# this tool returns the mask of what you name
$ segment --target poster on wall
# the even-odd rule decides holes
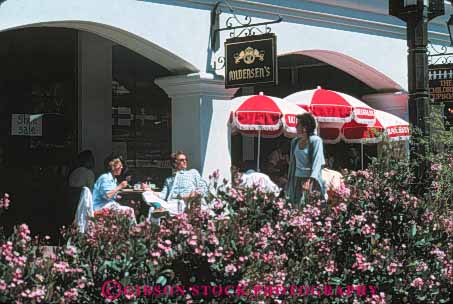
[[[235,88],[245,86],[264,85],[262,84],[275,85],[278,83],[277,68],[276,35],[271,33],[261,35],[233,38],[225,40],[225,88]]]
[[[16,136],[42,136],[42,115],[18,114],[12,114],[11,123],[11,135]]]

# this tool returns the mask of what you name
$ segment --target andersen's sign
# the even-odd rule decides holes
[[[276,45],[276,36],[273,34],[265,34],[263,35],[251,36],[227,39],[225,43],[225,87],[228,88],[266,84],[277,84],[278,79],[277,74]]]
[[[429,83],[430,97],[436,102],[444,102],[453,101],[453,64],[444,64],[440,65],[429,65]]]

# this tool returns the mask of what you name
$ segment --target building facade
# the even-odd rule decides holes
[[[124,155],[130,168],[160,177],[170,172],[166,159],[170,151],[183,150],[189,154],[192,166],[200,170],[204,178],[218,168],[223,176],[228,177],[231,163],[231,136],[227,125],[229,102],[235,95],[259,92],[283,97],[298,90],[321,86],[346,92],[362,99],[375,108],[385,110],[407,119],[407,55],[405,24],[393,17],[388,16],[388,0],[284,0],[280,1],[212,0],[83,0],[77,1],[37,0],[5,0],[0,5],[0,111],[2,118],[0,142],[4,165],[12,171],[13,186],[24,176],[35,176],[28,183],[37,186],[46,174],[58,176],[64,164],[79,151],[89,149],[95,153],[97,174],[102,171],[102,160],[113,150]],[[220,28],[235,13],[240,20],[249,15],[256,22],[274,20],[281,16],[283,21],[270,27],[276,35],[279,58],[279,85],[275,87],[260,87],[240,89],[224,89],[223,70],[216,70],[214,64],[223,54],[223,41],[230,36],[230,31],[222,31],[219,37],[220,49],[211,50],[211,12],[217,2],[222,12],[219,18]],[[430,22],[430,41],[442,45],[450,44],[444,16]],[[39,128],[21,136],[12,130],[21,126],[19,114],[36,115],[45,113],[35,121]],[[446,12],[448,17],[452,7],[447,3]]]

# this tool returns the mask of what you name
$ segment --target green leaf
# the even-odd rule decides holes
[[[156,284],[164,286],[164,284],[165,286],[167,282],[167,278],[164,276],[159,276],[157,280],[156,279]]]
[[[342,281],[341,278],[335,277],[334,277],[330,279],[329,284],[334,285],[340,285]]]
[[[231,240],[230,242],[232,247],[234,250],[235,251],[237,251],[237,248],[234,240]]]
[[[416,224],[412,224],[410,231],[410,234],[411,238],[415,237],[417,231]]]

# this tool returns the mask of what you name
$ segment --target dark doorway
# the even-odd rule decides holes
[[[57,206],[62,203],[63,187],[69,166],[69,160],[74,159],[77,149],[77,31],[68,29],[52,28],[32,28],[5,32],[0,34],[0,148],[3,156],[1,166],[1,191],[10,193],[12,202],[10,209],[0,219],[4,227],[11,229],[13,225],[25,222],[29,224],[33,233],[56,235],[58,221]]]

